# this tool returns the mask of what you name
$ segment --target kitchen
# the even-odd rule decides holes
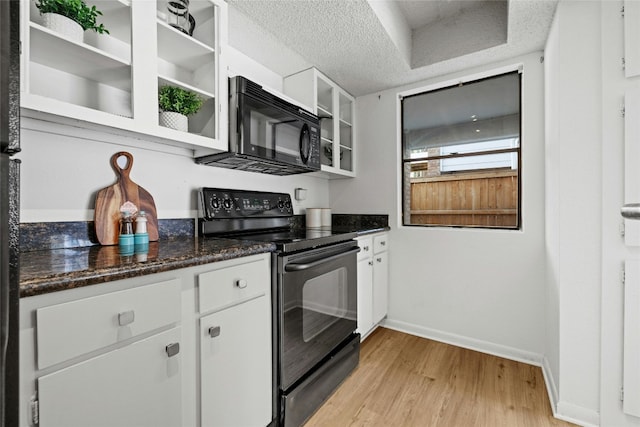
[[[356,178],[329,180],[312,176],[278,177],[194,165],[190,150],[52,122],[25,119],[22,124],[21,223],[92,221],[93,193],[114,180],[108,160],[116,151],[131,151],[136,162],[132,177],[154,195],[159,218],[194,218],[198,216],[194,188],[210,186],[294,193],[295,188],[307,188],[307,200],[293,203],[297,214],[309,207],[328,206],[336,213],[389,214],[391,244],[389,308],[386,325],[405,331],[543,366],[554,410],[558,416],[585,425],[622,426],[640,425],[640,419],[625,414],[621,407],[623,332],[623,289],[620,268],[624,259],[636,253],[620,244],[620,206],[626,202],[623,191],[624,126],[620,113],[625,92],[637,86],[637,77],[625,78],[620,63],[624,53],[622,2],[559,1],[547,40],[537,50],[498,60],[488,54],[475,62],[458,59],[450,72],[431,65],[431,74],[415,83],[356,95],[357,148]],[[400,226],[396,118],[396,93],[415,87],[423,87],[482,74],[519,62],[532,72],[523,85],[523,131],[528,142],[523,144],[523,227],[519,234],[439,228],[420,230]],[[266,66],[270,43],[283,53],[290,51],[230,4],[229,11],[229,47],[224,54],[229,67],[278,90],[283,75]],[[295,71],[307,68],[310,63],[293,53]]]

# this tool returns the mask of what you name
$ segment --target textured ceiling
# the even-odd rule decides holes
[[[461,1],[447,0],[227,0],[230,5],[229,43],[281,75],[293,74],[306,66],[315,66],[354,96],[368,94],[543,49],[558,0]]]

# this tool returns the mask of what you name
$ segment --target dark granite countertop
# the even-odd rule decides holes
[[[181,237],[150,243],[148,254],[142,255],[120,256],[118,246],[94,246],[23,252],[20,258],[20,297],[26,297],[144,275],[162,272],[272,251],[276,248],[272,243],[248,242],[229,239]]]
[[[192,219],[159,220],[160,241],[150,243],[148,253],[144,255],[121,256],[118,246],[99,246],[95,237],[93,224],[89,222],[32,223],[21,224],[20,239],[20,297],[26,297],[144,275],[162,272],[262,253],[275,251],[275,245],[271,243],[244,241],[229,239],[191,237],[196,233]],[[389,230],[387,215],[363,215],[333,214],[332,219],[332,229],[342,232],[354,232],[361,235]],[[304,215],[298,215],[292,218],[292,227],[304,227]]]

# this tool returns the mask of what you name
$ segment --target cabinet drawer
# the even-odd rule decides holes
[[[358,246],[359,246],[361,250],[358,254],[358,260],[369,258],[373,252],[373,241],[372,237],[357,237]]]
[[[171,427],[180,426],[182,421],[182,401],[181,397],[182,365],[180,352],[168,356],[166,345],[180,343],[181,337],[181,327],[176,327],[131,344],[38,378],[39,410],[39,427],[106,427],[125,426],[148,427]]]
[[[388,237],[387,233],[382,235],[374,236],[373,241],[373,251],[375,254],[388,250]]]
[[[179,278],[168,281],[42,308],[36,311],[37,356],[39,369],[43,368],[153,330],[169,324],[179,322],[181,315],[181,284]]]
[[[199,311],[203,313],[233,305],[268,293],[270,288],[270,270],[266,261],[258,261],[229,267],[203,273],[198,276],[199,296]]]

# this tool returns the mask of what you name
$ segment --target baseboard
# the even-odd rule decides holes
[[[553,413],[555,417],[564,421],[570,422],[585,427],[598,427],[600,424],[600,418],[599,413],[590,409],[579,406],[569,403],[560,401],[557,405],[557,412]]]
[[[557,386],[553,375],[547,358],[543,357],[542,371],[549,399],[552,412],[554,417],[558,418],[557,414],[558,392]]]
[[[425,338],[492,355],[541,367],[543,362],[543,356],[539,354],[525,351],[510,347],[445,332],[424,327],[417,325],[395,320],[385,319],[382,326],[402,332]]]
[[[524,351],[514,348],[432,329],[409,323],[391,319],[385,319],[380,325],[384,327],[417,336],[500,357],[541,367],[553,415],[556,418],[586,427],[599,427],[599,414],[594,411],[568,403],[558,401],[558,391],[547,359],[542,355],[536,353]]]

